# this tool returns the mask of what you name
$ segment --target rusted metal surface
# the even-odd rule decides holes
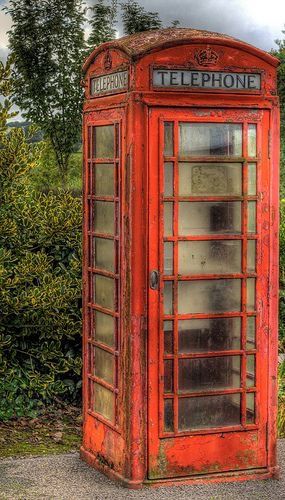
[[[242,480],[277,476],[276,450],[278,271],[278,204],[279,118],[276,91],[276,59],[262,51],[225,35],[196,30],[170,28],[152,32],[137,34],[104,44],[93,52],[85,63],[84,146],[84,200],[83,283],[84,361],[83,384],[84,408],[84,431],[82,456],[87,462],[130,487],[198,481]],[[241,358],[241,382],[239,387],[216,390],[215,395],[235,395],[241,399],[241,419],[239,424],[181,431],[178,422],[178,405],[182,398],[213,396],[212,390],[179,393],[178,367],[181,360],[216,359],[217,351],[182,354],[178,352],[178,321],[198,318],[241,318],[241,343],[239,348],[218,351],[219,357],[237,356]],[[228,91],[196,88],[186,89],[155,89],[152,84],[152,68],[205,69],[212,71],[261,73],[261,89],[253,92],[246,90]],[[241,124],[243,153],[236,157],[204,156],[182,157],[178,152],[179,123],[193,123]],[[192,201],[221,203],[225,200],[242,203],[241,234],[195,235],[178,236],[178,204]],[[242,165],[242,193],[234,196],[178,196],[179,174],[178,161],[224,165],[234,161]],[[214,314],[178,313],[178,284],[207,279],[231,279],[241,281],[241,310]],[[243,247],[240,272],[212,274],[178,274],[178,242],[213,241],[240,241]],[[120,143],[119,153],[110,158],[94,158],[90,151],[93,136],[101,126],[116,127]],[[118,190],[114,195],[93,193],[92,182],[96,165],[112,164],[118,169]],[[115,272],[94,265],[94,237],[117,242],[119,259]],[[117,309],[112,310],[97,303],[93,293],[93,281],[95,274],[118,282]],[[128,71],[128,87],[112,93],[105,90],[100,97],[91,95],[90,88],[92,78],[102,75],[111,75],[119,71]],[[119,329],[115,347],[110,347],[94,337],[93,310],[114,318]],[[94,202],[116,203],[117,231],[113,237],[106,231],[94,230]],[[102,415],[94,403],[94,382],[113,394],[116,401],[113,420]],[[115,358],[115,376],[111,383],[98,374],[94,365],[94,347]],[[174,322],[174,351],[164,354],[162,324],[166,320]],[[173,122],[174,151],[171,155],[163,156],[163,128],[165,122]],[[165,161],[174,164],[173,194],[163,196],[163,170]],[[173,204],[173,236],[163,236],[163,205],[166,201]],[[174,283],[173,313],[163,315],[163,288],[166,282]],[[246,308],[246,279],[257,279],[255,308],[249,313]],[[174,244],[172,274],[163,274],[163,242]],[[249,317],[257,318],[257,343],[249,349],[246,345],[246,322]],[[257,231],[253,234],[247,235],[248,203],[257,203]],[[257,241],[256,270],[247,271],[247,241]],[[256,379],[251,387],[246,386],[247,373],[246,356],[256,356]],[[257,155],[249,157],[247,146],[248,128],[257,126]],[[249,162],[257,165],[257,191],[253,195],[247,192]],[[173,363],[174,382],[170,392],[164,393],[164,365],[167,361]],[[164,404],[166,400],[173,402],[174,428],[169,431],[164,428]],[[247,394],[254,394],[256,407],[254,422],[247,422],[246,399]],[[149,286],[150,270],[159,270],[160,283],[158,288]]]

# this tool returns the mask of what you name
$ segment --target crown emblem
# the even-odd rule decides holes
[[[112,58],[109,51],[107,51],[104,59],[104,66],[105,70],[108,70],[112,68]]]
[[[208,66],[213,65],[217,63],[219,59],[219,57],[218,53],[214,51],[211,47],[208,46],[204,49],[200,50],[200,51],[195,53],[195,58],[198,64],[202,66]]]

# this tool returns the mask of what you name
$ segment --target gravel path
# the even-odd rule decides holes
[[[256,500],[268,499],[273,500],[281,499],[285,500],[285,440],[280,440],[278,445],[279,453],[279,463],[283,472],[281,480],[251,481],[240,483],[224,483],[209,485],[181,486],[169,488],[145,489],[137,491],[128,490],[109,480],[99,473],[82,462],[77,453],[39,457],[0,460],[0,499],[9,500],[49,499],[68,500],[96,500],[113,499],[117,500],[130,499],[146,499],[157,500],[161,499],[180,500],[202,499],[215,500],[243,500],[247,499]]]

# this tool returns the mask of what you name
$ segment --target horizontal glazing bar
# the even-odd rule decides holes
[[[119,313],[109,309],[107,309],[103,307],[93,303],[88,303],[87,306],[92,309],[97,310],[100,312],[102,312],[110,315],[111,316],[115,317],[119,317]]]
[[[91,338],[88,338],[88,343],[94,346],[98,347],[103,350],[115,356],[117,356],[119,355],[119,351],[115,350],[114,348],[110,347],[105,344],[95,340]]]
[[[235,235],[235,234],[231,235],[223,234],[215,234],[211,235],[207,235],[175,236],[165,236],[162,241],[195,241],[222,240],[243,240],[247,239],[256,240],[258,239],[258,236],[253,234],[239,234]]]
[[[245,157],[227,156],[186,156],[178,155],[178,160],[182,162],[196,163],[197,161],[202,162],[213,163],[217,162],[222,163],[244,163],[247,161]],[[177,157],[173,156],[164,156],[164,161],[175,161]],[[257,161],[257,158],[250,158],[251,163],[252,162]]]
[[[197,313],[179,314],[175,315],[171,314],[168,314],[164,315],[164,320],[184,319],[195,319],[214,318],[241,317],[249,315],[255,316],[257,314],[253,312],[248,314],[246,312],[242,312],[234,311],[236,312],[216,313],[218,314],[212,313]]]
[[[119,392],[117,388],[116,388],[112,385],[106,382],[102,379],[96,376],[89,373],[88,376],[89,379],[101,385],[112,392],[116,394]]]
[[[175,356],[174,354],[165,354],[163,357],[164,360],[177,358],[180,359],[207,358],[214,357],[228,356],[243,355],[244,351],[242,350],[228,350],[226,351],[210,351],[206,352],[206,351],[198,353],[182,353]],[[249,349],[251,350],[246,350],[247,354],[256,354],[257,350],[255,349]]]
[[[112,240],[119,241],[119,236],[110,234],[111,233],[101,233],[93,231],[88,231],[88,236],[93,236],[99,238],[109,239]]]
[[[96,268],[88,267],[88,271],[93,273],[96,274],[112,278],[117,279],[119,279],[119,274],[116,274],[111,272]]]
[[[99,413],[97,413],[89,409],[88,411],[88,415],[89,414],[106,425],[110,428],[114,430],[115,432],[119,433],[119,426],[116,424],[114,424],[107,419]]]
[[[257,277],[257,273],[241,273],[237,274],[219,274],[189,275],[184,275],[182,276],[178,274],[177,280],[179,281],[187,281],[198,280],[211,279],[215,280],[222,279],[236,279]],[[162,278],[163,280],[167,281],[171,280],[174,281],[176,280],[176,276],[174,275],[163,275]]]
[[[216,201],[214,202],[223,201],[248,201],[246,200],[253,201],[258,201],[258,197],[254,195],[246,196],[247,195],[241,196],[216,196],[212,195],[214,196],[162,196],[162,200],[165,201],[180,201],[199,202]],[[103,198],[101,197],[97,197],[101,199]]]
[[[108,195],[103,196],[101,195],[88,195],[88,200],[102,201],[106,201],[119,202],[119,198],[114,196]]]
[[[203,435],[221,433],[223,434],[228,432],[239,431],[243,431],[244,429],[249,430],[255,430],[259,427],[255,424],[246,424],[244,425],[240,425],[223,427],[207,428],[197,429],[193,429],[185,431],[173,432],[164,432],[160,436],[161,439],[170,437],[174,438],[176,437],[180,437],[192,435]]]
[[[110,158],[93,158],[91,161],[89,158],[88,163],[94,163],[92,164],[101,163],[113,163],[121,161],[119,157],[114,158],[108,157]],[[254,161],[254,160],[255,159],[251,160]]]

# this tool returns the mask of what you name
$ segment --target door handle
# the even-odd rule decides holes
[[[159,272],[156,270],[154,270],[150,272],[150,287],[152,290],[156,290],[158,289],[159,281]]]

